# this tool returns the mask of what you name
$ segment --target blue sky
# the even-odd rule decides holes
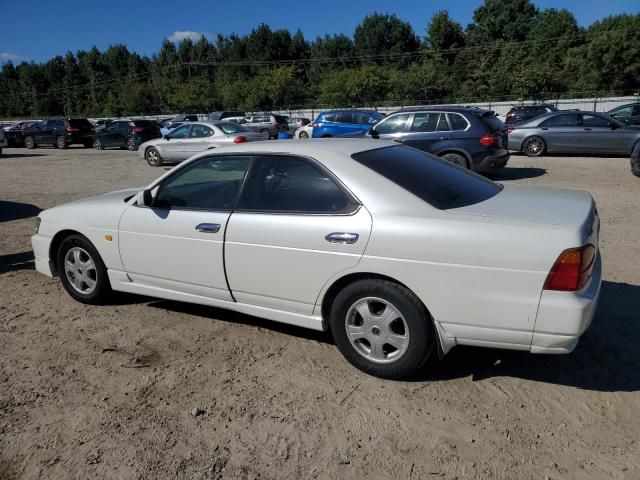
[[[196,32],[210,35],[236,33],[245,34],[262,21],[274,28],[301,29],[308,40],[327,33],[344,33],[351,36],[355,27],[365,15],[375,11],[393,13],[412,24],[417,34],[424,35],[426,25],[434,11],[446,8],[454,18],[465,26],[471,21],[473,12],[483,0],[457,0],[446,2],[419,0],[396,0],[392,1],[370,0],[318,0],[314,1],[266,0],[213,1],[201,0],[157,0],[150,2],[142,0],[58,0],[52,4],[46,0],[2,1],[0,20],[0,63],[10,59],[16,61],[26,60],[42,61],[70,50],[88,49],[95,45],[101,50],[115,43],[123,43],[131,50],[148,56],[158,50],[163,38],[172,36],[177,32]],[[566,8],[572,11],[581,25],[586,26],[606,16],[621,13],[636,13],[640,11],[640,0],[537,0],[536,4],[541,8]]]

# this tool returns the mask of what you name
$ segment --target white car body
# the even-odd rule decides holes
[[[408,287],[424,304],[433,318],[442,354],[459,344],[522,350],[537,353],[569,353],[593,318],[600,290],[601,264],[598,246],[599,220],[593,199],[588,192],[565,189],[507,185],[495,197],[467,207],[440,210],[351,158],[352,154],[398,144],[379,140],[341,139],[300,142],[259,142],[204,152],[170,171],[147,187],[150,191],[182,168],[202,157],[229,154],[282,154],[314,159],[335,176],[360,204],[355,212],[344,215],[320,215],[174,210],[162,215],[150,207],[140,206],[140,189],[122,190],[41,211],[38,233],[32,237],[37,272],[55,276],[55,246],[66,232],[80,232],[94,245],[108,270],[108,277],[113,290],[224,308],[315,330],[324,330],[327,326],[322,304],[333,284],[351,276],[380,275]],[[550,270],[563,250],[592,243],[597,253],[590,281],[577,292],[550,291],[543,288]],[[352,232],[360,237],[354,244],[329,243],[324,239],[330,232]],[[205,222],[223,226],[215,235],[198,232],[193,227]]]
[[[294,133],[294,138],[299,139],[308,139],[312,138],[312,136],[313,128],[311,123],[308,124],[308,125],[297,128]],[[304,132],[305,135],[306,133],[306,137],[303,135],[301,138],[300,134]]]

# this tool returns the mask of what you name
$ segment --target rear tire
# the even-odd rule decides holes
[[[102,304],[108,299],[112,292],[107,274],[107,270],[96,249],[83,235],[75,234],[64,239],[61,243],[56,256],[56,262],[58,274],[65,289],[74,299],[82,303],[91,304]]]
[[[26,136],[24,140],[25,147],[28,149],[34,149],[36,148],[36,144],[32,136]]]
[[[301,139],[308,139],[309,137],[308,133],[304,131],[303,131],[299,133],[298,137]]]
[[[93,148],[97,150],[103,150],[104,148],[103,144],[102,144],[100,139],[95,139],[93,143]]]
[[[64,137],[62,136],[58,136],[57,138],[56,136],[56,141],[55,146],[59,149],[66,149],[67,147],[67,143]]]
[[[522,145],[522,152],[526,155],[530,157],[539,157],[543,155],[546,151],[546,143],[541,137],[537,136],[532,136],[525,139]]]
[[[153,167],[157,167],[162,166],[163,162],[161,157],[158,151],[155,147],[151,147],[146,150],[145,154],[145,158],[148,164]]]
[[[463,168],[468,169],[469,165],[466,158],[462,155],[457,153],[445,153],[445,154],[441,156],[441,158],[457,165],[458,165]]]
[[[376,279],[356,281],[343,289],[336,297],[331,308],[329,321],[332,334],[337,347],[351,364],[365,373],[382,378],[395,379],[405,378],[415,373],[425,365],[431,355],[436,339],[432,321],[419,299],[407,288],[391,281]]]

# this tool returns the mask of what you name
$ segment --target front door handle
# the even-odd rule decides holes
[[[357,242],[359,235],[355,233],[335,232],[328,234],[325,238],[328,242],[332,243],[345,244],[353,244]]]
[[[590,131],[593,129],[586,127],[583,129],[586,131]]]
[[[205,223],[201,223],[195,227],[195,230],[202,233],[215,233],[219,232],[220,228],[220,224]]]

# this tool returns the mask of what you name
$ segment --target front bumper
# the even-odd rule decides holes
[[[50,277],[54,277],[55,268],[49,256],[50,246],[52,238],[40,234],[36,234],[31,237],[32,248],[35,258],[35,267],[37,271]]]
[[[540,302],[531,347],[531,353],[548,353],[557,354],[570,353],[576,346],[580,337],[590,325],[594,316],[600,295],[602,268],[600,252],[598,254],[589,286],[580,292],[573,292],[543,291]]]
[[[507,149],[501,148],[496,150],[493,154],[483,158],[479,163],[475,163],[473,170],[477,172],[484,172],[490,170],[505,167],[510,157],[510,153]]]

